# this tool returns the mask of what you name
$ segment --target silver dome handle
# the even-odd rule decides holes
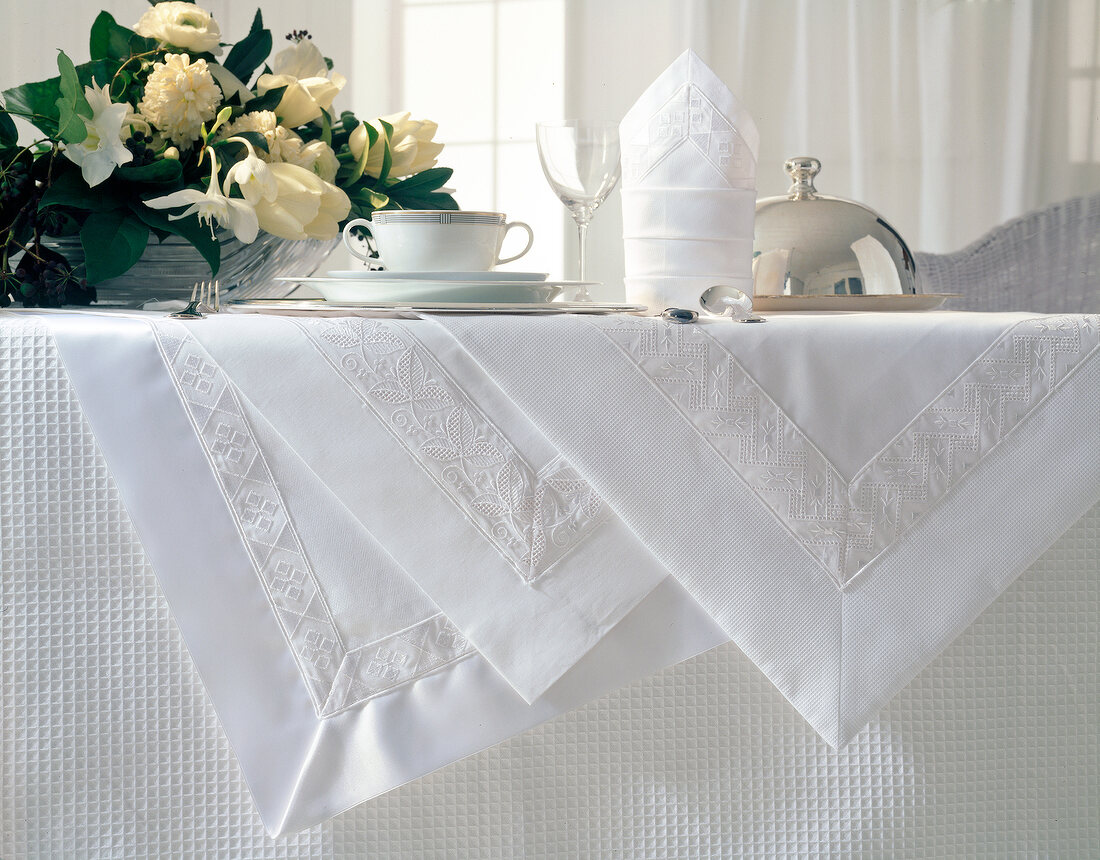
[[[821,162],[813,157],[801,156],[788,159],[784,165],[784,169],[792,179],[792,183],[787,193],[789,199],[794,200],[813,199],[818,194],[814,185],[814,177],[821,171]]]

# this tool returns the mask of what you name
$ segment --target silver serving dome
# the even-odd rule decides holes
[[[762,199],[756,203],[753,265],[754,295],[869,295],[914,294],[919,292],[913,255],[899,234],[873,210],[852,201],[818,194],[813,182],[822,165],[812,156],[787,159],[784,168],[793,180],[786,196]]]

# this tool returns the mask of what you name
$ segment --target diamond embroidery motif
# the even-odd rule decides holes
[[[269,499],[263,497],[255,492],[249,492],[245,498],[243,508],[240,515],[242,521],[257,528],[262,533],[269,532],[274,524],[273,517],[278,509],[277,505]]]
[[[404,630],[349,651],[341,638],[288,512],[230,381],[183,325],[165,322],[152,325],[163,356],[198,435],[283,632],[295,655],[319,718],[331,716],[474,653],[473,647],[441,613]],[[366,653],[394,655],[385,664],[362,658]]]
[[[216,454],[235,464],[240,462],[244,453],[244,449],[247,439],[245,435],[224,423],[219,423],[214,432],[214,440],[211,445],[211,450]]]
[[[275,567],[275,575],[271,583],[271,590],[286,597],[290,601],[296,603],[300,601],[304,592],[303,586],[306,579],[306,574],[286,561],[282,561]]]
[[[818,562],[841,589],[887,549],[1056,388],[1086,358],[1100,348],[1097,315],[1082,317],[1049,317],[1019,322],[999,339],[848,482],[721,344],[701,326],[687,327],[659,321],[595,322],[690,421],[705,441],[724,459]]]

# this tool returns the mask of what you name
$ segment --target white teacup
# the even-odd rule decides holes
[[[476,272],[492,270],[496,265],[513,261],[525,255],[533,244],[533,230],[523,222],[507,222],[504,213],[436,210],[388,210],[375,212],[371,220],[357,219],[350,221],[343,230],[343,239],[350,252],[359,259],[372,262],[371,258],[361,252],[350,238],[350,231],[357,226],[366,226],[375,240],[382,263],[388,270],[409,272],[448,271]],[[527,233],[527,242],[521,253],[501,258],[500,254],[505,236],[513,228],[519,228]]]

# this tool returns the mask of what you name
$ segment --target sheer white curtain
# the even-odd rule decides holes
[[[708,63],[752,111],[762,135],[757,187],[762,197],[784,192],[787,182],[781,163],[791,155],[815,155],[825,164],[817,184],[821,191],[866,202],[894,224],[915,250],[946,251],[961,247],[1002,221],[1047,203],[1100,190],[1100,1],[1092,0],[1025,0],[977,2],[932,0],[569,0],[566,25],[567,113],[620,118],[645,86],[681,51],[690,46]],[[621,249],[615,246],[619,202],[613,198],[598,216],[591,237],[594,274],[611,284],[621,277]]]

